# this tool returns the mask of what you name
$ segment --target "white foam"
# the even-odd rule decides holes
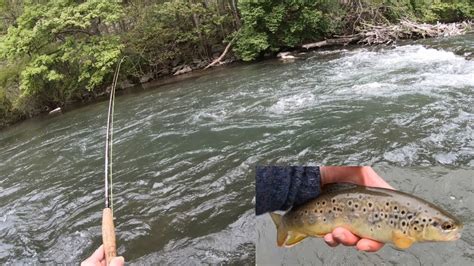
[[[316,102],[316,98],[314,94],[306,92],[298,94],[289,96],[285,95],[280,98],[276,103],[269,107],[269,111],[273,113],[280,114],[284,114],[299,110],[311,106]]]
[[[364,50],[352,51],[350,55],[330,61],[330,64],[334,65],[332,73],[327,78],[328,84],[349,84],[337,90],[334,94],[385,96],[395,96],[408,93],[428,93],[448,88],[458,88],[474,87],[474,62],[466,59],[451,52],[424,47],[420,45],[407,45],[375,52]]]

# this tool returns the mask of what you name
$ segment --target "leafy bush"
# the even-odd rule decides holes
[[[334,11],[334,5],[323,5],[328,1],[292,1],[288,0],[284,1],[266,0],[259,1],[247,0],[241,0],[239,4],[243,25],[234,50],[244,61],[249,61],[255,59],[264,52],[269,51],[274,52],[286,47],[293,47],[305,41],[315,40],[335,30],[338,26],[337,21],[331,19],[332,11]]]
[[[470,19],[474,19],[474,3],[469,4],[468,2],[453,3],[445,2],[441,2],[437,3],[433,3],[430,7],[426,13],[432,15],[427,17],[428,22],[434,22],[438,21],[443,22],[452,22]]]
[[[120,56],[123,47],[117,36],[111,36],[102,33],[112,23],[118,20],[122,14],[121,7],[113,1],[97,0],[91,0],[79,4],[75,1],[66,0],[50,1],[46,4],[32,4],[25,6],[23,14],[17,19],[15,26],[9,27],[8,32],[3,38],[1,56],[11,61],[20,58],[27,58],[27,63],[20,75],[20,83],[21,97],[30,96],[35,96],[50,108],[63,105],[69,100],[80,95],[83,90],[92,90],[100,86],[108,75],[114,71],[113,67]]]
[[[209,59],[218,48],[222,47],[222,41],[233,31],[232,20],[229,14],[224,12],[220,11],[218,6],[212,5],[205,6],[204,3],[194,3],[182,0],[175,0],[149,6],[140,7],[134,10],[142,14],[128,34],[123,38],[128,47],[127,52],[140,63],[140,67],[151,68],[151,71],[156,72],[162,69],[167,69],[178,64],[185,64],[190,63],[197,59]]]
[[[23,113],[15,106],[16,102],[20,93],[18,84],[19,80],[19,76],[24,65],[22,61],[18,61],[9,65],[2,65],[0,62],[0,127],[4,126],[12,122],[17,120],[21,117]]]

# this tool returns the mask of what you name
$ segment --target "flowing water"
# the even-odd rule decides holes
[[[474,62],[472,58],[474,35],[409,43],[400,46],[367,48],[356,47],[307,53],[305,59],[286,63],[274,60],[217,69],[210,74],[149,90],[123,95],[116,99],[114,146],[114,203],[119,253],[131,262],[178,265],[219,263],[232,264],[292,264],[296,262],[312,264],[401,264],[416,265],[424,263],[460,265],[474,262],[474,202],[473,198],[474,186]],[[100,244],[100,222],[103,205],[103,156],[107,102],[100,102],[67,112],[60,116],[31,119],[0,132],[0,263],[43,263],[80,262]],[[403,253],[388,246],[376,254],[360,253],[349,247],[328,248],[318,239],[308,239],[292,249],[277,249],[275,242],[275,228],[267,216],[253,217],[255,164],[370,164],[395,187],[433,201],[461,218],[465,224],[464,234],[459,241],[452,243],[421,244]]]

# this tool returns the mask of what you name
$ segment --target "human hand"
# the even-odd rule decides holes
[[[81,266],[96,266],[100,265],[101,266],[107,266],[106,264],[105,257],[105,253],[103,245],[101,245],[92,255],[81,263]],[[110,261],[109,265],[112,266],[122,266],[125,264],[124,259],[124,257],[120,256],[119,257],[115,257]]]
[[[390,185],[377,174],[371,167],[365,166],[321,166],[321,181],[322,185],[330,183],[347,182],[365,186],[378,187],[393,189]],[[334,247],[342,243],[343,245],[350,246],[355,246],[358,250],[370,252],[375,252],[382,248],[384,244],[370,239],[362,239],[355,235],[345,228],[339,227],[333,230],[333,232],[325,235],[324,240],[329,246]]]
[[[323,186],[327,184],[332,183],[346,182],[360,185],[364,186],[379,187],[391,189],[394,189],[373,170],[372,167],[366,166],[320,166],[321,176],[321,183]]]

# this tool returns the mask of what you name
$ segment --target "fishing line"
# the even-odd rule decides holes
[[[116,70],[114,74],[112,86],[110,94],[109,105],[107,128],[106,142],[105,161],[105,207],[113,209],[113,170],[112,172],[113,164],[113,127],[114,108],[115,102],[115,92],[118,80],[121,65],[126,57],[127,56],[123,56],[116,68]]]

